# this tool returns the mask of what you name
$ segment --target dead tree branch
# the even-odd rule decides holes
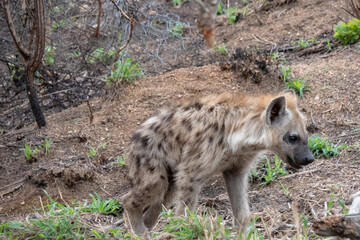
[[[35,117],[35,119],[39,128],[46,126],[45,118],[40,107],[38,99],[36,90],[34,86],[34,76],[35,72],[38,68],[42,61],[42,57],[44,53],[45,41],[44,9],[43,0],[34,0],[33,20],[29,27],[29,40],[27,49],[21,44],[21,40],[16,31],[14,26],[12,17],[10,11],[10,5],[9,0],[6,0],[3,2],[4,6],[5,16],[8,27],[15,44],[18,50],[26,62],[26,89],[32,111]],[[35,48],[33,54],[31,51],[33,40],[35,36]],[[30,7],[25,8],[29,11],[31,11]],[[29,17],[32,14],[27,13]]]
[[[124,44],[116,49],[115,57],[114,62],[116,62],[117,61],[119,57],[119,53],[128,45],[132,37],[133,30],[135,23],[135,19],[133,18],[128,17],[127,15],[119,6],[114,0],[110,0],[116,7],[121,13],[122,15],[130,21],[131,25],[129,37],[125,43],[126,44]]]
[[[30,58],[31,54],[21,43],[20,37],[17,34],[15,30],[14,24],[12,19],[10,11],[10,7],[9,0],[4,0],[3,4],[4,6],[5,15],[5,19],[6,21],[11,35],[17,48],[21,54],[24,58],[26,60]]]

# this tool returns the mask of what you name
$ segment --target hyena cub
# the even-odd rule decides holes
[[[133,135],[127,151],[127,161],[131,190],[122,199],[132,227],[135,233],[142,234],[146,228],[151,229],[157,221],[162,205],[169,208],[175,196],[177,203],[176,215],[183,215],[186,204],[191,210],[195,207],[202,184],[210,177],[217,173],[222,173],[225,180],[236,224],[243,228],[248,224],[250,213],[247,198],[247,180],[248,172],[255,161],[264,151],[269,150],[276,154],[294,168],[311,163],[314,159],[308,147],[304,119],[303,115],[297,110],[297,97],[290,93],[285,93],[277,96],[264,95],[256,97],[225,94],[209,96],[190,103],[166,108],[144,122]]]

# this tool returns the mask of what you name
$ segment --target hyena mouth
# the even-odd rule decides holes
[[[296,163],[295,162],[290,156],[287,156],[287,163],[292,167],[296,169],[298,169],[302,168],[302,166]]]

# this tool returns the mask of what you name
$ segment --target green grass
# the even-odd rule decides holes
[[[175,26],[172,27],[171,32],[172,33],[174,37],[179,37],[179,38],[184,35],[184,30],[183,32],[184,27],[182,23],[180,22],[176,22]]]
[[[96,212],[105,214],[109,214],[118,216],[120,215],[118,214],[123,212],[123,208],[118,202],[118,201],[112,199],[106,200],[101,200],[101,198],[95,191],[95,198],[91,193],[90,196],[92,198],[92,202],[88,205],[84,206],[81,210],[83,212]]]
[[[127,60],[122,60],[120,59],[116,62],[113,65],[113,69],[110,74],[110,76],[104,78],[107,80],[107,84],[109,85],[113,82],[120,80],[123,82],[126,82],[131,83],[136,79],[144,76],[144,70],[138,66],[138,63],[132,63],[132,59],[130,58],[125,59]]]
[[[44,142],[45,143],[38,146],[34,146],[36,147],[33,149],[27,144],[25,142],[25,144],[24,148],[21,148],[18,150],[23,151],[26,160],[29,161],[35,157],[33,156],[37,154],[41,151],[44,154],[48,154],[50,151],[51,146],[51,142],[49,140],[45,139]]]
[[[307,80],[305,79],[299,80],[301,79],[295,79],[293,80],[288,80],[285,84],[288,89],[292,89],[299,95],[300,99],[303,98],[304,94],[306,91],[311,92],[311,86],[306,85]]]
[[[253,182],[259,182],[259,185],[262,186],[266,185],[276,180],[278,177],[283,176],[288,173],[287,172],[283,167],[281,167],[282,160],[277,157],[279,156],[275,156],[274,163],[275,164],[271,164],[269,159],[266,156],[265,158],[261,160],[263,166],[257,165],[255,169],[251,170],[250,175],[250,181]]]
[[[228,19],[228,23],[230,24],[234,24],[236,20],[238,9],[237,7],[231,7],[226,10],[226,15]]]
[[[284,83],[286,83],[290,77],[291,71],[292,71],[291,66],[287,66],[287,67],[281,64],[280,66],[281,78]]]
[[[316,42],[316,40],[314,39],[305,40],[303,39],[305,38],[301,37],[302,38],[297,41],[291,41],[291,43],[296,45],[298,49],[301,49],[302,50],[307,48],[311,46],[311,42]]]
[[[105,214],[113,214],[123,208],[114,200],[101,200],[98,194],[95,192],[96,198],[90,194],[93,200],[89,205],[76,203],[72,206],[66,204],[62,204],[56,201],[46,193],[48,198],[45,204],[41,200],[41,208],[37,210],[35,214],[30,215],[25,222],[18,221],[2,222],[0,226],[0,239],[4,238],[5,239],[61,239],[63,240],[78,239],[130,239],[130,235],[124,232],[124,230],[120,228],[111,228],[107,230],[100,230],[91,225],[89,221],[81,217],[86,212],[93,212]]]
[[[177,240],[200,239],[244,239],[263,240],[264,238],[259,230],[255,226],[255,222],[259,219],[256,217],[252,220],[247,228],[244,233],[237,233],[236,227],[231,228],[227,227],[222,224],[222,218],[219,216],[213,215],[207,212],[201,212],[197,211],[192,212],[187,209],[186,214],[178,218],[173,217],[173,212],[169,211],[164,211],[160,214],[167,220],[168,224],[166,224],[163,231],[153,237],[156,237],[164,233],[167,233],[174,237],[171,238]]]
[[[283,64],[288,64],[288,62],[284,56],[280,56],[278,52],[275,52],[271,54],[271,60],[276,64],[281,62]]]
[[[222,55],[227,56],[228,56],[228,49],[227,51],[226,46],[227,45],[223,44],[220,46],[216,46],[214,49],[215,51]]]
[[[326,137],[321,137],[317,135],[312,135],[308,140],[309,147],[313,153],[314,157],[318,158],[323,157],[328,158],[336,156],[340,156],[339,150],[345,148],[349,147],[345,145],[336,146],[331,142],[327,141]]]
[[[126,153],[122,154],[124,155],[118,157],[116,160],[116,161],[110,163],[112,164],[116,164],[120,166],[124,166],[126,163]]]

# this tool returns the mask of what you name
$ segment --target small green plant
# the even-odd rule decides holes
[[[222,7],[223,7],[223,5],[221,1],[220,1],[217,7],[216,15],[217,13],[217,15],[221,15],[224,14],[224,11]]]
[[[341,199],[339,199],[338,202],[340,205],[342,209],[342,214],[348,214],[349,210],[349,209],[350,208],[346,207],[345,202]]]
[[[51,46],[46,45],[44,51],[44,55],[43,60],[45,65],[49,65],[53,63],[54,63],[54,55],[56,48],[57,47]]]
[[[292,69],[291,71],[291,66],[289,66],[287,67],[281,64],[280,66],[281,78],[285,84],[287,82],[290,76]]]
[[[332,51],[331,44],[330,43],[330,39],[326,38],[326,40],[329,52],[330,51]]]
[[[25,159],[29,161],[34,156],[32,155],[36,153],[27,145],[29,144],[25,144],[25,147],[20,149],[20,150],[24,152],[25,158]]]
[[[327,141],[328,140],[317,135],[312,135],[308,140],[309,147],[311,150],[314,156],[318,158],[322,157],[329,158],[335,156],[340,156],[339,149],[345,148],[348,146],[344,145],[336,146],[331,142]]]
[[[360,20],[355,18],[353,19],[347,23],[343,22],[341,22],[335,26],[335,31],[334,38],[338,40],[344,45],[355,43],[359,38],[360,36]]]
[[[234,24],[236,22],[238,9],[237,7],[231,7],[226,10],[226,15],[228,19],[229,24]]]
[[[120,166],[124,166],[126,162],[126,154],[124,153],[123,155],[118,157],[116,161],[111,163],[112,164],[118,164]]]
[[[171,33],[176,37],[180,37],[184,35],[183,26],[184,25],[179,22],[176,22],[175,26],[173,28],[172,26]]]
[[[92,203],[88,205],[86,205],[82,208],[81,209],[82,212],[97,212],[105,214],[110,214],[118,216],[123,210],[123,207],[116,200],[112,199],[106,200],[102,200],[100,196],[95,191],[95,198],[91,193],[90,196],[92,199]]]
[[[133,64],[131,58],[129,58],[124,61],[120,59],[116,62],[113,65],[113,69],[109,77],[105,77],[106,81],[107,79],[107,84],[109,85],[113,82],[115,82],[120,79],[124,82],[128,82],[131,83],[137,78],[144,76],[143,69],[138,66],[138,63]]]
[[[290,198],[290,193],[289,188],[285,183],[284,185],[281,181],[280,184],[285,195],[289,198]]]
[[[274,181],[278,176],[282,176],[286,174],[286,170],[283,168],[281,166],[282,161],[279,159],[277,155],[275,155],[275,166],[273,169],[268,158],[265,158],[265,160],[262,160],[265,166],[265,170],[266,174],[263,176],[265,181],[259,184],[261,185],[265,185],[269,183]]]
[[[284,64],[288,64],[288,62],[284,56],[280,56],[278,52],[275,52],[271,54],[271,60],[276,64],[280,62]]]
[[[287,82],[285,82],[286,86],[288,89],[292,89],[297,93],[299,94],[300,99],[303,98],[305,92],[307,91],[311,92],[311,86],[306,85],[307,80],[303,79],[304,80],[297,79],[293,79],[295,80],[290,80]]]
[[[309,223],[308,219],[305,215],[301,217],[301,219],[303,222],[303,236],[300,238],[305,240],[309,239],[308,236],[308,224],[309,226],[308,222]]]
[[[311,46],[311,44],[309,43],[317,41],[313,39],[306,40],[305,41],[303,37],[300,37],[302,38],[297,41],[291,41],[292,44],[296,44],[298,49],[305,49]]]
[[[228,52],[226,48],[226,45],[224,44],[220,45],[222,46],[217,46],[213,49],[216,51],[220,54],[226,56],[228,56]]]
[[[51,30],[54,31],[55,31],[61,28],[64,28],[66,25],[67,24],[65,20],[60,20],[59,22],[53,21],[52,25],[51,26]]]
[[[115,53],[115,49],[111,49],[107,51],[106,52],[104,48],[96,48],[90,55],[87,59],[86,57],[86,61],[92,64],[93,64],[100,61],[101,62],[106,62],[114,57]],[[81,55],[81,52],[77,52],[78,53],[75,53],[74,57],[78,57]],[[78,54],[80,53],[80,55]]]
[[[90,157],[96,157],[98,155],[99,149],[105,149],[106,145],[106,143],[102,144],[101,144],[96,147],[96,148],[89,146],[88,145],[89,150],[88,155]]]
[[[251,170],[250,173],[249,178],[250,176],[250,181],[253,182],[256,180],[260,181],[259,185],[262,186],[266,185],[276,180],[279,176],[283,176],[287,173],[285,169],[281,167],[281,163],[282,163],[281,159],[278,158],[278,156],[275,156],[274,164],[274,168],[271,164],[270,161],[266,156],[265,158],[261,160],[263,165],[264,166],[256,166],[256,168]]]

